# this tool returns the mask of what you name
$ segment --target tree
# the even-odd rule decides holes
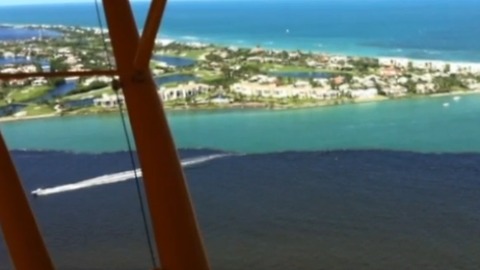
[[[371,69],[375,69],[379,68],[379,64],[378,59],[363,58],[359,58],[361,59],[353,60],[351,63],[359,72],[364,73],[368,72]]]
[[[224,64],[221,68],[221,71],[224,77],[227,78],[232,78],[232,72],[229,66],[225,65]]]
[[[414,68],[413,65],[414,64],[410,61],[409,60],[407,68],[409,72],[412,72]]]
[[[446,64],[444,68],[444,73],[449,73],[451,71],[451,67],[450,64]]]
[[[187,95],[185,98],[185,102],[189,105],[197,103],[196,102],[195,97],[192,95]]]
[[[333,90],[337,90],[338,88],[334,80],[331,80],[329,81],[331,89]]]
[[[37,72],[42,72],[43,70],[41,64],[38,62],[34,62],[33,64],[35,67]]]
[[[407,88],[407,92],[412,93],[416,93],[416,84],[413,80],[409,79],[405,84],[404,86]]]
[[[81,87],[72,91],[66,95],[72,95],[76,94],[89,92],[95,90],[107,87],[109,84],[105,82],[99,81],[93,81],[87,86]]]
[[[456,89],[454,88],[466,89],[467,87],[456,74],[450,74],[450,76],[446,77],[435,77],[433,81],[436,86],[437,90],[441,92],[448,92],[454,90]]]
[[[223,62],[224,59],[220,56],[216,54],[210,54],[206,55],[205,59],[211,62]]]
[[[242,103],[245,102],[246,96],[244,94],[240,93],[236,93],[234,96],[234,102],[238,102]]]
[[[53,78],[49,80],[49,84],[50,84],[56,87],[60,86],[66,83],[66,80],[63,78]]]
[[[258,65],[246,64],[248,65],[244,65],[239,69],[240,74],[257,74],[261,73],[261,69],[260,69],[259,65]]]
[[[66,71],[68,71],[69,67],[69,65],[64,62],[63,59],[59,58],[60,59],[54,59],[50,61],[50,66],[51,72]]]

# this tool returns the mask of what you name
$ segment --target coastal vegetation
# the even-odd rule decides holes
[[[393,58],[352,57],[300,51],[268,50],[260,47],[248,48],[229,47],[191,42],[158,41],[155,47],[154,56],[150,66],[160,85],[158,91],[166,109],[264,108],[274,109],[332,105],[452,92],[480,90],[480,69],[477,64],[452,63]],[[60,37],[56,37],[4,42],[0,50],[0,72],[76,71],[85,70],[107,69],[113,61],[111,54],[104,51],[100,29],[59,26],[53,26],[46,29],[60,33]],[[23,108],[20,112],[6,111],[28,116],[42,114],[70,114],[103,113],[115,110],[115,96],[109,85],[112,78],[96,77],[92,78],[68,78],[75,83],[75,88],[54,97],[48,94],[66,83],[65,79],[49,79],[35,78],[0,82],[0,108],[14,104],[22,104]]]
[[[23,88],[12,90],[6,95],[5,99],[10,101],[11,102],[16,102],[20,103],[24,102],[28,102],[38,98],[44,95],[49,92],[52,88],[51,86],[47,86],[35,87],[28,86]]]

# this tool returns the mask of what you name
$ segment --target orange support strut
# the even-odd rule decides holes
[[[42,238],[26,196],[3,138],[0,132],[0,222],[4,237],[16,270],[30,270],[34,269],[45,270],[55,269],[42,239]]]
[[[103,0],[104,7],[118,71],[139,156],[140,164],[143,172],[144,182],[156,244],[162,268],[168,270],[208,270],[209,266],[196,220],[182,169],[164,111],[153,78],[149,69],[148,64],[135,69],[134,64],[140,42],[139,36],[130,4],[128,0]],[[163,12],[159,9],[153,12]]]
[[[140,68],[148,66],[150,62],[152,56],[152,52],[154,48],[155,42],[159,29],[160,23],[166,7],[167,0],[152,0],[149,12],[146,19],[143,33],[139,42],[139,46],[137,49],[134,65],[135,68]]]

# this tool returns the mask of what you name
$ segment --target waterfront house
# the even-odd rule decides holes
[[[383,77],[393,77],[397,76],[402,73],[401,72],[395,68],[390,66],[388,67],[384,67],[379,70],[379,74]]]
[[[397,68],[406,69],[408,66],[410,62],[410,60],[406,58],[386,58],[382,57],[378,59],[379,65],[384,67]]]
[[[18,72],[16,68],[5,68],[0,71],[2,73],[16,73]]]
[[[358,99],[368,99],[376,97],[378,94],[378,90],[374,88],[371,88],[367,89],[351,90],[349,93],[351,98]]]
[[[399,85],[389,85],[383,89],[383,91],[387,96],[396,97],[402,96],[406,94],[408,92],[407,88],[404,87]]]
[[[118,106],[120,101],[120,104],[124,104],[124,99],[123,95],[119,95],[119,96],[118,100],[116,95],[112,95],[104,94],[101,98],[97,98],[93,100],[95,106],[97,106],[105,108],[114,108]]]
[[[37,71],[37,67],[34,65],[27,65],[23,66],[17,69],[21,72],[28,73],[32,73]]]
[[[42,86],[47,84],[49,82],[44,78],[40,78],[38,79],[34,79],[36,80],[32,81],[31,85],[34,86]]]
[[[253,82],[241,82],[235,84],[231,86],[232,91],[249,97],[256,97],[275,98],[279,99],[284,98],[291,98],[295,97],[303,99],[308,98],[318,99],[320,100],[336,98],[341,94],[337,91],[330,90],[329,86],[316,88],[311,87],[310,84],[305,85],[302,87],[295,87],[295,85],[286,85],[278,86],[274,84],[262,84]]]
[[[168,101],[172,100],[185,99],[188,97],[194,97],[201,94],[204,94],[213,89],[213,86],[191,82],[187,84],[182,84],[175,87],[169,88],[160,88],[159,94],[163,101]]]
[[[232,100],[230,98],[219,95],[220,96],[216,96],[210,99],[210,102],[214,104],[228,104],[232,102]]]
[[[418,84],[417,84],[415,89],[416,93],[421,94],[425,94],[435,92],[435,85],[432,83],[420,83]]]
[[[84,80],[83,85],[89,85],[94,82],[99,81],[97,82],[109,83],[112,81],[111,77],[103,76],[94,76],[96,77],[91,77]]]
[[[3,54],[3,57],[7,59],[10,59],[15,58],[15,54],[14,53],[9,51],[5,51]]]
[[[311,84],[307,81],[303,81],[299,80],[300,81],[296,81],[294,84],[294,87],[299,88],[303,88],[311,86],[309,85]]]

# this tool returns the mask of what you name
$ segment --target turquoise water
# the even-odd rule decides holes
[[[266,110],[190,112],[174,112],[169,114],[169,119],[178,148],[208,148],[249,153],[274,152],[284,151],[356,149],[380,149],[403,150],[426,152],[480,152],[480,95],[468,95],[455,102],[451,96],[388,101],[318,108],[277,111]],[[105,152],[118,151],[127,149],[121,126],[120,118],[116,115],[109,116],[95,116],[52,118],[28,121],[0,123],[0,128],[6,138],[10,149],[61,150],[80,152]],[[446,102],[450,102],[449,108],[442,105]]]
[[[480,221],[479,206],[478,154],[426,154],[382,151],[386,149],[422,152],[480,152],[480,95],[468,95],[456,102],[450,97],[422,98],[309,109],[281,111],[255,110],[169,113],[169,120],[181,155],[185,157],[211,155],[211,150],[195,150],[191,148],[209,148],[255,154],[232,156],[185,169],[213,269],[331,269],[477,269],[480,248],[476,237]],[[294,6],[285,1],[211,2],[171,2],[162,35],[187,40],[213,41],[227,44],[262,45],[284,48],[320,49],[325,51],[372,55],[389,55],[456,60],[480,61],[479,32],[480,9],[478,0],[446,1],[361,1],[344,0],[340,1],[304,1]],[[31,203],[59,269],[146,269],[148,258],[134,184],[130,181],[36,199]],[[28,149],[12,153],[27,191],[42,187],[62,185],[132,169],[127,152],[116,152],[127,149],[119,116],[99,116],[53,118],[0,124],[10,149]],[[93,4],[0,8],[0,21],[19,23],[58,23],[96,26]],[[0,269],[9,264],[0,236]],[[94,155],[30,150],[59,150],[96,153]],[[343,149],[383,149],[379,151],[321,151]],[[140,18],[146,4],[136,4],[136,13]]]
[[[325,0],[275,1],[249,1],[232,0],[228,1],[169,1],[161,31],[161,37],[187,41],[199,41],[241,46],[259,46],[286,49],[298,49],[357,55],[384,56],[400,56],[413,58],[470,61],[480,61],[480,2],[476,0],[410,0],[360,1],[352,0],[330,1]],[[34,23],[91,26],[99,27],[95,14],[94,0],[89,3],[76,4],[0,7],[0,23],[14,23],[29,24]],[[149,3],[141,3],[134,3],[134,11],[140,28],[143,24]]]

